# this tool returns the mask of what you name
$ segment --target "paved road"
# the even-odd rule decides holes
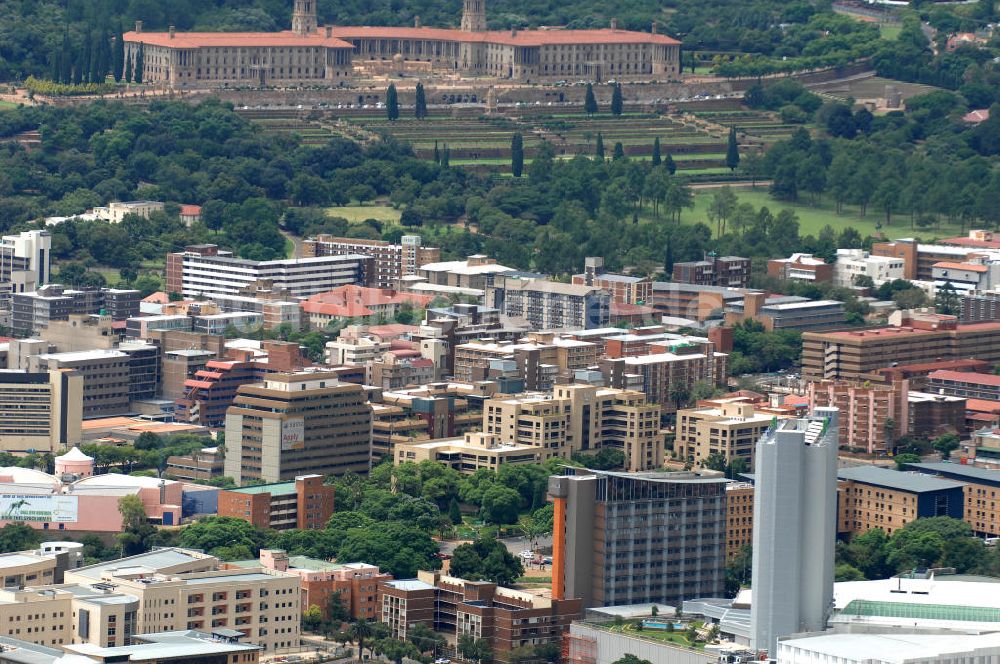
[[[512,538],[505,538],[501,540],[509,551],[515,555],[517,555],[522,551],[533,547],[524,537],[514,537]],[[441,553],[452,554],[457,546],[463,542],[459,541],[443,541],[439,543],[439,549]],[[552,535],[547,535],[534,540],[535,549],[549,549],[552,545]]]

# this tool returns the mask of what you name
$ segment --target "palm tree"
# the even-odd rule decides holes
[[[351,625],[349,631],[351,635],[358,644],[359,661],[363,655],[364,643],[365,639],[372,637],[374,633],[372,626],[366,619],[362,618]]]

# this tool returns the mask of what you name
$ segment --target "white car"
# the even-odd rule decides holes
[[[519,553],[519,556],[523,559],[527,560],[531,560],[534,556],[534,552],[530,550],[524,550]]]

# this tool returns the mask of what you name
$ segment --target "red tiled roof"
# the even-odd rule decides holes
[[[158,304],[165,304],[169,303],[169,295],[165,292],[161,291],[157,291],[142,299],[142,302]]]
[[[995,414],[1000,413],[1000,402],[990,400],[974,399],[966,399],[966,411],[974,411],[982,413],[990,413]]]
[[[987,385],[995,387],[1000,387],[1000,375],[987,374],[983,373],[963,372],[945,370],[933,371],[928,376],[929,379],[951,380],[974,384]]]
[[[976,413],[967,413],[965,419],[970,420],[980,421],[987,422],[996,422],[998,417],[994,414],[978,412]]]
[[[394,323],[391,324],[377,325],[369,326],[367,331],[370,334],[381,337],[398,337],[419,332],[419,326]]]
[[[863,338],[876,338],[881,337],[888,338],[904,336],[914,336],[950,332],[971,333],[984,332],[1000,330],[1000,322],[988,322],[984,323],[959,324],[956,329],[918,329],[910,327],[886,327],[874,329],[842,331],[823,333],[816,333],[822,338],[850,339]]]
[[[200,216],[202,210],[201,206],[190,204],[180,205],[180,216]]]
[[[123,38],[127,42],[140,42],[153,45],[176,48],[276,46],[321,46],[329,48],[354,48],[349,39],[408,39],[478,43],[496,43],[515,46],[569,45],[574,44],[621,44],[652,43],[677,46],[680,42],[666,35],[616,29],[564,30],[560,29],[511,31],[467,32],[455,29],[426,27],[336,26],[332,30],[332,37],[327,39],[324,27],[308,35],[299,35],[290,31],[272,33],[244,32],[211,33],[205,32],[176,32],[172,38],[167,32],[126,32]]]
[[[312,314],[343,317],[365,317],[374,315],[373,311],[364,305],[356,303],[348,303],[344,304],[336,303],[325,303],[304,301],[300,306],[305,313]]]
[[[270,32],[176,32],[173,37],[167,32],[146,32],[138,33],[131,31],[124,34],[124,42],[135,42],[165,47],[183,49],[209,47],[275,47],[308,46],[332,48],[349,48],[353,49],[353,45],[336,38],[326,38],[325,33],[321,31],[307,35],[299,35],[290,31]]]
[[[979,109],[971,111],[963,116],[963,121],[969,123],[973,123],[977,124],[988,119],[990,115],[989,109]]]
[[[942,245],[960,246],[965,247],[987,249],[1000,249],[1000,240],[983,240],[966,237],[955,237],[953,238],[947,238],[939,241]]]
[[[944,262],[938,262],[933,265],[934,268],[951,269],[964,270],[978,272],[984,272],[989,271],[987,267],[983,265],[968,263]]]

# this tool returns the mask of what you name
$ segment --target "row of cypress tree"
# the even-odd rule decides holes
[[[110,74],[117,83],[123,81],[142,83],[144,64],[144,47],[141,43],[133,63],[130,53],[126,55],[122,29],[120,23],[113,36],[106,25],[99,29],[91,24],[79,43],[74,44],[70,38],[68,31],[64,32],[62,43],[51,55],[49,77],[52,81],[65,84],[104,83]]]

